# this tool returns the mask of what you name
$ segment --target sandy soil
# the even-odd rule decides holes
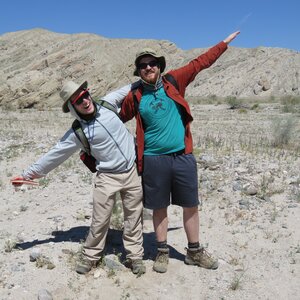
[[[179,207],[170,207],[168,241],[171,251],[168,273],[158,274],[151,270],[155,253],[155,239],[149,214],[145,213],[144,236],[146,274],[138,278],[121,265],[109,263],[124,253],[121,237],[120,212],[115,212],[114,226],[110,231],[107,243],[107,266],[102,266],[87,275],[78,275],[74,270],[77,254],[86,235],[90,224],[92,191],[92,176],[75,155],[41,181],[38,187],[14,189],[9,182],[11,177],[18,174],[54,144],[73,121],[58,111],[32,111],[0,112],[1,121],[0,142],[0,229],[0,299],[52,299],[40,295],[45,288],[55,299],[259,299],[300,299],[300,234],[299,230],[300,214],[300,180],[299,171],[300,163],[299,148],[293,143],[283,149],[272,147],[274,123],[279,118],[286,120],[289,115],[281,113],[277,105],[265,105],[256,110],[238,111],[229,110],[223,105],[194,105],[193,110],[195,119],[193,127],[195,154],[199,162],[199,193],[201,197],[200,220],[201,243],[208,246],[209,251],[219,258],[220,266],[218,270],[212,271],[184,264],[186,239],[182,223],[182,213]],[[299,116],[292,129],[299,142]],[[29,259],[37,251],[44,258],[34,262]]]

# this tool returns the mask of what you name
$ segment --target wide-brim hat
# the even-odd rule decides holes
[[[158,61],[160,66],[160,71],[162,74],[165,69],[166,65],[165,57],[163,56],[158,55],[156,51],[150,48],[145,48],[136,54],[135,65],[136,68],[133,74],[136,76],[139,76],[138,69],[138,65],[141,58],[145,56],[151,56],[155,57]]]
[[[86,81],[80,85],[72,81],[69,81],[65,83],[60,92],[60,96],[64,102],[62,106],[62,109],[64,113],[66,113],[70,111],[68,106],[68,102],[74,94],[80,90],[86,90],[88,85],[87,81]]]

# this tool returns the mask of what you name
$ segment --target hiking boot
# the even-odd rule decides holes
[[[137,259],[132,261],[132,273],[140,276],[141,275],[145,273],[146,273],[146,268],[142,260],[143,259]]]
[[[132,273],[138,275],[136,276],[140,276],[145,273],[146,273],[146,268],[144,264],[142,259],[137,259],[133,260],[131,259],[127,259],[124,263],[124,265],[132,270]]]
[[[153,266],[153,270],[159,273],[165,273],[167,270],[167,268],[169,260],[169,249],[167,248],[160,248],[158,249],[158,253],[157,255]]]
[[[78,262],[75,269],[77,273],[81,274],[85,274],[91,271],[92,268],[97,266],[98,261],[93,261],[86,258],[83,258],[82,260]]]
[[[214,258],[202,247],[195,249],[187,249],[187,253],[185,259],[185,263],[189,265],[196,265],[200,267],[208,269],[212,269],[214,270],[218,268],[218,260]]]

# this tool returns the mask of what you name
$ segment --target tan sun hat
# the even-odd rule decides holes
[[[139,76],[138,71],[138,65],[141,58],[145,56],[151,56],[155,57],[158,61],[160,66],[160,71],[162,74],[165,69],[166,65],[165,57],[163,56],[158,55],[156,51],[150,48],[145,48],[136,54],[135,65],[136,68],[133,74],[136,76]]]
[[[87,81],[86,81],[80,85],[72,81],[69,81],[65,83],[60,92],[60,96],[64,102],[62,106],[62,109],[64,113],[65,113],[69,112],[68,103],[68,102],[75,93],[80,90],[86,90],[88,85]]]

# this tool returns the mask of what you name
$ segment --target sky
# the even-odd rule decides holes
[[[150,39],[165,40],[175,43],[177,47],[186,50],[194,48],[202,48],[212,46],[225,38],[234,31],[240,30],[241,34],[232,42],[231,46],[244,48],[271,47],[287,48],[300,52],[300,0],[209,0],[205,1],[199,0],[154,0],[150,1],[140,0],[51,0],[8,0],[1,1],[0,36],[5,33],[36,28],[41,28],[60,33],[93,33],[108,38]]]

